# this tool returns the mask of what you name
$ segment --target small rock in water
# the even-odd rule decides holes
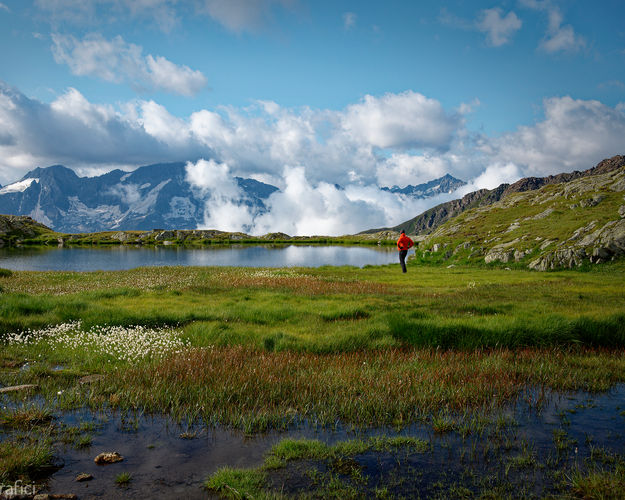
[[[118,462],[123,460],[123,457],[119,453],[115,452],[104,452],[99,454],[99,455],[95,457],[94,462],[99,465],[113,463]]]
[[[93,479],[93,476],[90,474],[85,473],[81,473],[76,476],[75,481],[80,482],[88,481]]]
[[[23,390],[32,389],[37,387],[37,385],[33,384],[23,384],[25,385],[21,385],[6,387],[0,388],[0,394],[10,392],[18,391]]]
[[[79,379],[79,384],[84,385],[84,384],[88,384],[99,381],[105,378],[103,377],[105,376],[98,374],[90,374],[92,375],[87,375]]]

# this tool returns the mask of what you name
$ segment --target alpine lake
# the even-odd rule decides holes
[[[537,272],[493,266],[444,266],[413,258],[402,275],[394,248],[373,246],[231,245],[211,248],[126,247],[1,249],[0,253],[0,482],[5,495],[73,495],[85,498],[623,498],[625,478],[625,264],[617,263],[582,271]],[[103,452],[111,453],[111,460],[93,460]]]

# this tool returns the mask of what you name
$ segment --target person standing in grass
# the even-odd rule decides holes
[[[402,230],[399,238],[397,242],[397,246],[399,251],[399,260],[402,268],[402,272],[405,273],[407,272],[405,261],[408,251],[414,244],[413,240],[406,236],[405,231]]]

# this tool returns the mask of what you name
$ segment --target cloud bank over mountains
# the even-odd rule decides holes
[[[377,96],[368,95],[342,110],[282,107],[275,102],[259,101],[246,108],[203,109],[181,119],[154,101],[136,100],[116,107],[91,103],[78,91],[72,88],[49,104],[28,97],[4,84],[0,89],[0,171],[3,183],[16,180],[16,172],[31,170],[33,166],[62,163],[75,168],[84,175],[100,173],[116,166],[130,169],[147,163],[203,158],[190,164],[187,178],[192,185],[211,194],[205,226],[233,230],[251,227],[256,234],[279,230],[291,234],[346,234],[370,227],[395,224],[440,202],[482,187],[490,188],[529,175],[539,176],[588,167],[605,157],[622,152],[622,139],[625,135],[625,113],[622,107],[611,108],[597,101],[576,100],[566,96],[544,100],[544,118],[532,126],[524,126],[494,138],[466,130],[464,113],[470,112],[470,105],[448,110],[438,101],[413,91]],[[447,174],[470,181],[460,192],[427,200],[415,200],[380,191],[379,186],[417,184]],[[276,184],[282,191],[271,196],[267,213],[254,218],[240,202],[239,187],[231,180],[235,174]]]

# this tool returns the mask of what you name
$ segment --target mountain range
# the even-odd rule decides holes
[[[199,190],[188,182],[185,162],[176,162],[143,166],[131,172],[116,170],[94,177],[79,177],[73,170],[61,165],[33,169],[18,181],[0,188],[0,213],[29,216],[58,232],[77,233],[112,230],[195,229],[204,225],[206,205],[211,196],[209,190]],[[246,204],[254,215],[260,214],[267,210],[266,203],[271,194],[278,191],[277,187],[248,178],[235,177],[235,181],[240,189],[241,199],[234,201],[240,204]],[[448,175],[423,184],[380,188],[386,191],[416,198],[425,198],[452,191],[466,183]]]
[[[388,187],[381,187],[382,190],[405,195],[421,199],[435,196],[439,194],[450,193],[463,186],[467,183],[454,177],[449,174],[447,174],[442,177],[419,185],[409,185],[403,188],[398,186]]]
[[[210,195],[193,187],[187,180],[185,162],[147,165],[130,172],[115,170],[96,177],[80,177],[72,170],[61,165],[33,169],[20,180],[0,189],[0,214],[27,215],[57,231],[71,233],[110,230],[146,230],[157,228],[193,229],[201,225],[204,219],[205,203]],[[254,212],[259,213],[265,210],[265,200],[279,188],[255,180],[236,177],[236,181],[243,195],[240,201],[251,207]]]

